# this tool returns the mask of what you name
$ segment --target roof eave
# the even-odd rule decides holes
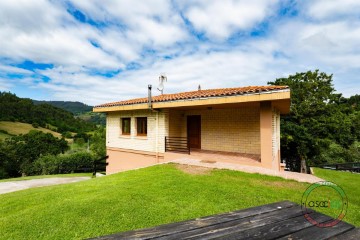
[[[176,100],[157,102],[153,102],[152,105],[153,109],[169,108],[184,107],[193,106],[210,105],[251,102],[283,100],[290,99],[290,89],[281,89],[283,90],[270,91],[266,91],[258,93],[250,93],[238,95],[223,96],[195,98],[189,99]],[[124,111],[141,110],[148,109],[148,103],[140,103],[138,104],[133,104],[116,106],[94,107],[93,110],[95,112],[107,112]]]

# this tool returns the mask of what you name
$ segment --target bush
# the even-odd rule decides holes
[[[75,138],[74,141],[74,143],[78,144],[81,148],[82,147],[85,145],[85,140],[82,138]]]
[[[6,130],[4,130],[0,129],[0,133],[9,134]]]
[[[355,162],[359,162],[360,160],[360,143],[356,141],[348,148],[348,149],[334,142],[332,142],[325,148],[324,146],[321,150],[321,153],[319,157],[320,163],[328,163],[326,164],[333,163],[338,163]]]
[[[340,145],[333,142],[329,145],[328,149],[324,149],[320,155],[320,157],[322,160],[322,162],[331,163],[342,163],[346,162],[346,149],[341,146]]]
[[[33,164],[33,173],[39,175],[44,175],[55,174],[59,173],[59,171],[61,164],[61,156],[48,155],[38,158]]]
[[[66,131],[62,133],[62,137],[67,138],[72,138],[72,136],[70,132],[68,131]]]
[[[352,162],[360,162],[360,142],[356,141],[350,146],[349,151],[349,157],[350,157],[349,161]]]
[[[35,122],[33,124],[32,122],[32,126],[35,128],[38,128],[39,126],[39,124]]]
[[[55,156],[51,155],[43,156],[37,159],[33,164],[34,174],[57,174],[66,173],[81,172],[90,171],[93,167],[93,161],[94,161],[93,157],[90,153],[86,152],[80,152],[72,154],[67,154]]]
[[[0,179],[8,178],[9,177],[6,170],[2,167],[0,165]]]

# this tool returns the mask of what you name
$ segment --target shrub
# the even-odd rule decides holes
[[[61,164],[61,156],[47,155],[46,156],[42,156],[36,160],[33,164],[33,168],[34,172],[32,173],[42,175],[55,174],[59,173],[59,171]]]
[[[0,129],[0,133],[9,134],[6,130],[4,130]]]
[[[56,156],[50,155],[43,156],[37,159],[33,164],[34,174],[56,174],[65,173],[80,172],[89,171],[93,166],[93,161],[94,161],[93,157],[90,153],[86,152],[79,152],[72,154],[65,154]]]
[[[66,131],[62,133],[62,137],[67,138],[72,138],[72,136],[70,132],[68,131]]]
[[[0,179],[8,178],[8,176],[7,172],[4,168],[0,166]]]
[[[82,138],[75,138],[74,141],[74,143],[78,144],[80,147],[84,146],[85,142],[86,141]]]

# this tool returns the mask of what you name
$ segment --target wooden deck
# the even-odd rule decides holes
[[[298,204],[288,201],[281,202],[230,212],[181,222],[162,225],[151,228],[136,230],[95,238],[96,239],[173,239],[282,239],[286,240],[305,239],[360,239],[360,233],[359,228],[355,228],[354,226],[344,222],[339,222],[336,226],[325,228],[320,228],[313,225],[305,219],[301,208]],[[315,212],[311,216],[321,222],[332,221],[331,217]]]

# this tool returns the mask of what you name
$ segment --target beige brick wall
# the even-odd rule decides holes
[[[222,151],[256,154],[260,154],[260,111],[258,107],[242,107],[244,108],[224,109],[200,110],[190,110],[182,111],[170,110],[169,115],[169,132],[170,136],[186,136],[186,123],[188,115],[201,115],[201,148],[205,150]]]
[[[186,137],[187,133],[186,132],[186,118],[185,111],[177,110],[170,110],[169,113],[169,136],[172,137]]]
[[[187,133],[186,131],[187,125],[186,120],[188,115],[201,115],[201,148],[205,150],[222,151],[256,154],[260,154],[260,115],[259,108],[255,107],[244,107],[246,108],[223,109],[201,110],[163,110],[158,113],[147,110],[129,111],[109,113],[107,117],[107,147],[164,153],[164,137],[168,135],[171,136],[179,136],[186,137]],[[148,117],[148,133],[146,137],[136,136],[136,117]],[[131,117],[131,136],[121,135],[121,128],[120,119],[123,117]]]
[[[109,147],[125,149],[153,152],[157,152],[164,153],[164,138],[168,131],[168,112],[165,110],[158,112],[151,111],[147,110],[139,110],[137,111],[126,111],[120,112],[108,113],[107,117],[106,138],[106,146]],[[148,117],[147,126],[147,136],[136,136],[136,117]],[[131,118],[131,135],[121,135],[121,118],[125,118],[127,117]]]

